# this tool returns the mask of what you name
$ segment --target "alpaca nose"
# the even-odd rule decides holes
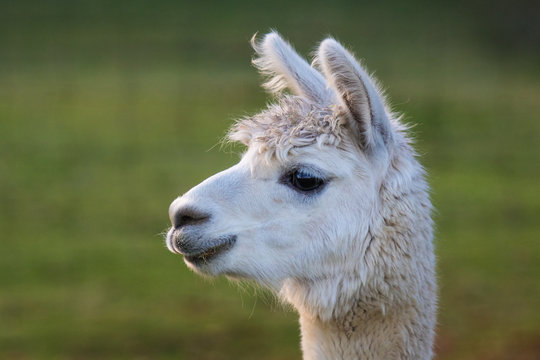
[[[177,229],[189,225],[201,224],[209,220],[210,217],[211,216],[196,209],[190,208],[184,208],[180,209],[176,213],[173,218],[172,225]]]
[[[176,230],[185,226],[192,225],[202,224],[210,219],[210,214],[204,212],[191,206],[186,205],[178,207],[174,206],[176,202],[173,202],[169,210],[169,214],[172,225]]]

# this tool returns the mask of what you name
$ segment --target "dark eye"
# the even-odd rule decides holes
[[[324,184],[324,180],[315,176],[304,170],[296,170],[290,174],[289,182],[292,186],[298,190],[305,192],[313,191],[319,188]]]

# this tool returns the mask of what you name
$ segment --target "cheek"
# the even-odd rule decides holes
[[[301,243],[301,236],[305,237],[305,233],[301,225],[287,214],[274,214],[264,217],[264,220],[255,220],[251,223],[254,225],[243,230],[242,235],[246,243],[246,247],[254,251],[261,251],[265,249],[279,253],[282,252],[290,251]]]
[[[304,227],[304,231],[311,234],[311,238],[312,246],[323,253],[331,256],[344,251],[350,252],[354,250],[363,237],[369,227],[370,222],[373,215],[370,209],[371,202],[369,198],[361,196],[357,193],[346,192],[329,197],[330,201],[316,213]]]

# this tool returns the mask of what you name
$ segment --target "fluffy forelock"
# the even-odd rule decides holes
[[[346,116],[338,105],[323,107],[302,97],[286,95],[282,97],[275,103],[271,104],[263,111],[255,115],[241,119],[235,123],[229,132],[228,137],[230,141],[238,141],[251,148],[256,146],[258,153],[263,154],[269,159],[273,158],[281,161],[285,159],[298,148],[314,145],[321,147],[325,145],[336,146],[342,145],[346,136],[345,126],[346,122]]]

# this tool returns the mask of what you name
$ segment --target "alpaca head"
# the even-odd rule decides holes
[[[169,210],[172,226],[165,240],[170,251],[182,254],[187,265],[198,273],[209,275],[224,275],[234,278],[250,279],[281,292],[292,302],[309,302],[309,294],[297,292],[297,286],[312,284],[312,292],[316,293],[316,284],[329,279],[341,279],[333,282],[336,292],[361,286],[380,274],[376,264],[379,253],[368,254],[374,236],[382,231],[399,199],[399,193],[414,187],[424,188],[423,180],[415,183],[415,174],[421,172],[405,137],[403,128],[387,109],[381,91],[355,58],[334,39],[326,39],[320,45],[314,63],[316,67],[311,66],[275,33],[269,33],[261,42],[253,44],[258,56],[253,63],[270,79],[264,86],[278,96],[277,101],[259,114],[241,120],[234,125],[229,135],[231,140],[241,142],[248,147],[238,164],[209,178],[172,202]],[[326,288],[326,300],[318,293],[314,306],[324,308],[339,300]],[[354,279],[354,285],[344,283],[346,278]],[[286,87],[293,95],[281,94]],[[398,209],[406,207],[410,204],[397,204]]]

